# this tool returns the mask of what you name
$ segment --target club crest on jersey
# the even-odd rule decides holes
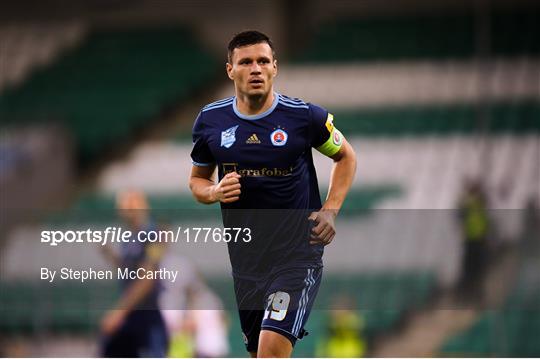
[[[276,129],[276,130],[272,132],[270,136],[271,142],[274,146],[284,146],[286,143],[288,138],[288,134],[282,129]]]
[[[239,125],[237,125],[225,130],[221,132],[221,146],[224,147],[229,148],[233,145],[236,140],[235,133]]]

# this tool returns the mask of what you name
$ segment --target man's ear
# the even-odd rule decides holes
[[[275,77],[277,75],[278,71],[277,65],[277,61],[278,60],[274,59],[273,64],[273,76]]]
[[[227,61],[226,66],[226,70],[228,77],[232,80],[234,80],[234,77],[232,73],[233,66],[229,63]]]

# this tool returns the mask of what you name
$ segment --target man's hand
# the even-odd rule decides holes
[[[235,172],[227,173],[218,184],[212,187],[211,195],[214,201],[219,201],[225,203],[230,203],[239,200],[239,196],[241,193],[241,185],[239,180],[241,176]]]
[[[327,245],[331,243],[334,238],[336,232],[335,229],[335,218],[337,214],[337,211],[329,210],[322,210],[317,212],[312,212],[308,219],[314,221],[316,225],[312,229],[310,244],[320,244]]]
[[[120,328],[124,321],[127,313],[125,310],[120,310],[117,309],[108,311],[104,317],[101,322],[101,330],[102,334],[107,335],[112,335]]]

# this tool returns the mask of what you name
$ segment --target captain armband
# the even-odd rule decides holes
[[[335,155],[340,149],[343,143],[343,136],[339,130],[332,126],[332,131],[331,129],[330,135],[327,141],[320,146],[316,148],[319,152],[329,157]]]

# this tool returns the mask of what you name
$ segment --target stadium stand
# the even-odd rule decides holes
[[[481,145],[468,121],[474,121],[474,111],[468,106],[449,111],[450,115],[445,114],[444,108],[428,109],[418,114],[411,110],[410,116],[418,116],[408,124],[404,124],[399,115],[407,111],[390,110],[380,111],[364,110],[352,112],[343,112],[342,117],[335,116],[337,125],[345,129],[351,143],[363,153],[359,158],[359,166],[362,170],[362,175],[357,177],[355,184],[365,186],[365,190],[397,187],[401,189],[399,196],[384,197],[375,205],[379,208],[455,208],[455,202],[461,188],[461,181],[467,176],[476,174],[481,159],[479,149]],[[187,156],[191,147],[183,142],[177,143],[165,141],[161,143],[152,142],[141,146],[125,161],[110,164],[102,173],[98,181],[99,191],[109,195],[125,187],[139,188],[157,196],[178,196],[182,192],[188,202],[191,195],[187,191],[187,174],[191,165]],[[508,173],[519,173],[521,180],[515,183],[515,190],[496,208],[519,208],[526,199],[534,183],[534,168],[526,165],[535,159],[537,122],[534,116],[539,106],[533,105],[529,110],[525,107],[515,107],[507,113],[497,112],[494,133],[487,143],[498,152],[492,156],[493,166],[489,184],[495,187],[508,180]],[[321,188],[325,188],[329,180],[330,161],[315,153]],[[356,207],[365,208],[360,202]],[[348,203],[357,203],[351,198]]]
[[[77,22],[65,23],[57,23],[49,22],[38,24],[11,24],[0,26],[0,92],[9,87],[14,87],[25,81],[32,72],[53,62],[64,52],[80,43],[85,35],[86,31],[85,26]]]
[[[453,106],[389,108],[385,109],[360,109],[356,111],[336,111],[334,115],[339,120],[341,129],[348,134],[360,136],[398,137],[441,136],[474,134],[478,129],[475,123],[478,113],[477,109],[470,105],[455,105]],[[511,103],[507,104],[499,103],[490,107],[491,116],[487,131],[492,135],[500,134],[513,135],[540,131],[540,124],[537,120],[540,116],[540,103],[530,102],[521,103]]]
[[[74,176],[72,155],[73,147],[69,136],[61,129],[51,126],[44,125],[31,127],[2,128],[2,134],[0,138],[0,199],[0,211],[3,215],[0,224],[0,248],[4,239],[4,234],[18,223],[25,223],[37,211],[59,206],[65,194],[65,188],[72,185]]]
[[[357,214],[374,208],[378,202],[388,197],[399,197],[401,193],[399,186],[379,186],[367,187],[354,190],[344,204],[344,211],[349,215]],[[189,194],[168,194],[164,195],[154,195],[149,197],[150,206],[159,213],[163,210],[195,210],[201,208],[193,199]],[[90,221],[94,218],[92,214],[98,214],[105,211],[108,215],[114,204],[114,197],[105,195],[97,196],[89,195],[80,199],[71,210],[72,212],[82,211],[85,215],[86,219]],[[169,218],[162,218],[171,221],[176,220],[174,211]],[[219,213],[217,206],[213,206],[213,212]],[[61,217],[67,219],[69,214],[66,214]],[[206,210],[204,215],[208,215],[208,210]]]
[[[446,356],[485,356],[500,357],[505,356],[528,357],[537,357],[540,353],[540,343],[537,338],[540,331],[540,277],[537,266],[540,249],[537,238],[538,230],[532,232],[527,231],[519,244],[521,255],[521,263],[513,287],[509,293],[504,304],[499,308],[493,308],[489,310],[483,310],[478,319],[467,329],[447,339],[440,349],[440,353]]]
[[[0,305],[3,320],[0,325],[0,331],[10,335],[46,331],[61,333],[96,333],[98,321],[103,310],[110,307],[118,294],[116,283],[108,281],[89,284],[60,284],[53,287],[37,283],[22,283],[18,282],[1,284]],[[297,355],[312,355],[315,349],[316,340],[322,333],[324,312],[318,308],[325,308],[336,294],[348,294],[357,300],[356,304],[361,311],[366,321],[366,333],[369,339],[379,333],[390,330],[410,311],[425,304],[435,288],[435,278],[429,273],[412,272],[410,273],[376,273],[359,276],[353,275],[331,275],[325,278],[325,286],[319,295],[320,299],[317,308],[313,311],[310,332]],[[215,277],[208,283],[225,304],[225,308],[234,308],[234,295],[230,278]],[[244,351],[241,341],[231,340],[233,347],[232,356],[242,356]],[[233,324],[234,329],[230,331],[233,336],[238,334],[236,320]],[[232,309],[230,315],[235,315]]]
[[[281,65],[279,75],[276,80],[278,90],[285,94],[294,94],[314,103],[321,103],[333,110],[366,108],[405,107],[426,107],[476,104],[480,101],[489,101],[493,103],[505,103],[538,101],[538,84],[537,75],[540,70],[538,57],[524,57],[515,58],[499,58],[483,61],[478,61],[473,59],[429,61],[425,60],[396,62],[379,62],[294,65]],[[224,89],[222,97],[231,96],[230,89]]]
[[[537,338],[540,328],[540,316],[538,310],[532,311],[522,310],[502,309],[504,310],[488,311],[483,313],[473,326],[463,333],[459,334],[448,340],[441,350],[442,354],[450,356],[506,356],[529,357],[537,356],[540,351]],[[540,300],[538,296],[534,300]]]
[[[60,284],[53,287],[34,282],[1,282],[0,307],[3,320],[0,325],[0,331],[6,335],[17,335],[49,331],[61,333],[84,333],[95,332],[100,318],[105,310],[109,308],[114,304],[119,292],[117,283],[105,281],[101,283],[89,285]]]
[[[460,252],[453,213],[440,220],[412,210],[403,215],[378,209],[454,209],[464,178],[481,174],[484,148],[491,148],[488,187],[496,188],[513,176],[512,193],[496,204],[496,208],[522,208],[538,181],[533,164],[537,159],[540,107],[538,85],[539,13],[518,11],[495,14],[491,26],[492,43],[489,52],[496,56],[488,62],[476,62],[474,17],[455,15],[335,19],[320,26],[305,50],[290,63],[280,68],[277,90],[326,106],[335,114],[336,123],[359,153],[358,176],[344,207],[338,247],[330,247],[325,255],[327,270],[307,329],[312,333],[296,347],[295,356],[313,356],[317,339],[323,335],[325,312],[336,293],[352,295],[364,318],[369,341],[398,329],[407,316],[427,305],[440,286],[447,286],[455,281]],[[82,45],[52,66],[36,73],[28,82],[5,91],[0,98],[0,114],[12,121],[35,117],[35,110],[64,121],[77,134],[82,158],[90,158],[143,125],[166,105],[185,99],[214,75],[215,64],[185,28],[93,31]],[[187,186],[191,146],[189,133],[171,133],[169,138],[139,145],[127,158],[109,164],[99,175],[95,189],[79,194],[70,209],[47,219],[47,224],[61,228],[85,225],[100,229],[113,222],[114,193],[130,187],[148,192],[151,207],[158,210],[156,217],[176,227],[179,212],[159,210],[180,210],[185,219],[198,212]],[[51,287],[16,280],[0,282],[1,332],[12,335],[45,332],[95,334],[101,309],[108,308],[117,294],[115,282]],[[532,335],[539,332],[538,315],[514,309],[524,307],[521,286],[501,310],[483,315],[470,330],[450,339],[440,351],[446,355],[539,355]],[[227,254],[215,262],[211,248],[199,253],[184,247],[185,255],[201,259],[209,283],[230,310],[235,307],[231,278],[222,276]],[[27,228],[25,233],[15,234],[8,240],[3,268],[10,277],[31,251],[35,257],[47,258],[48,252],[20,239],[39,237],[38,228]],[[233,356],[245,356],[236,312],[231,310],[230,342]],[[329,180],[330,161],[314,153],[322,193]],[[73,255],[61,263],[98,263],[99,254],[88,250],[82,259]],[[482,127],[479,103],[487,104],[489,121]],[[219,218],[216,205],[203,214]],[[526,295],[527,301],[539,301],[538,292]],[[69,253],[56,250],[51,262]],[[222,97],[230,96],[231,87],[228,83]],[[508,342],[492,340],[497,335],[508,338]],[[485,67],[491,80],[485,83]],[[28,264],[25,274],[33,272]]]
[[[394,17],[389,16],[368,18],[337,19],[319,26],[311,44],[296,60],[305,63],[312,62],[319,63],[356,61],[379,61],[388,60],[397,61],[407,59],[441,59],[473,57],[476,53],[475,24],[474,17],[470,15],[430,15],[426,16]],[[538,54],[540,50],[538,39],[540,15],[537,11],[519,11],[494,13],[489,31],[492,42],[488,51],[494,55],[512,56],[526,54]]]
[[[314,355],[317,342],[325,335],[326,309],[330,306],[330,301],[338,295],[349,295],[357,300],[355,304],[365,321],[364,332],[368,340],[372,340],[379,334],[395,329],[406,316],[410,312],[424,305],[430,298],[436,288],[435,279],[430,273],[415,271],[407,273],[367,273],[363,275],[332,274],[325,277],[318,296],[318,302],[311,313],[307,329],[310,334],[299,342],[294,353],[295,357],[310,357]],[[219,295],[234,305],[234,294],[232,290],[232,283],[216,278],[209,283]],[[237,338],[240,331],[239,323],[233,321],[230,332],[231,356],[242,356],[245,350],[241,341]],[[236,315],[233,311],[230,315]]]
[[[0,99],[0,114],[8,124],[24,121],[53,121],[62,123],[73,132],[78,144],[81,159],[88,159],[129,135],[137,128],[141,128],[153,116],[157,116],[164,107],[186,98],[190,93],[214,75],[214,60],[202,50],[187,29],[168,28],[125,30],[101,30],[92,32],[81,46],[52,65],[34,74],[24,85],[4,91]]]

